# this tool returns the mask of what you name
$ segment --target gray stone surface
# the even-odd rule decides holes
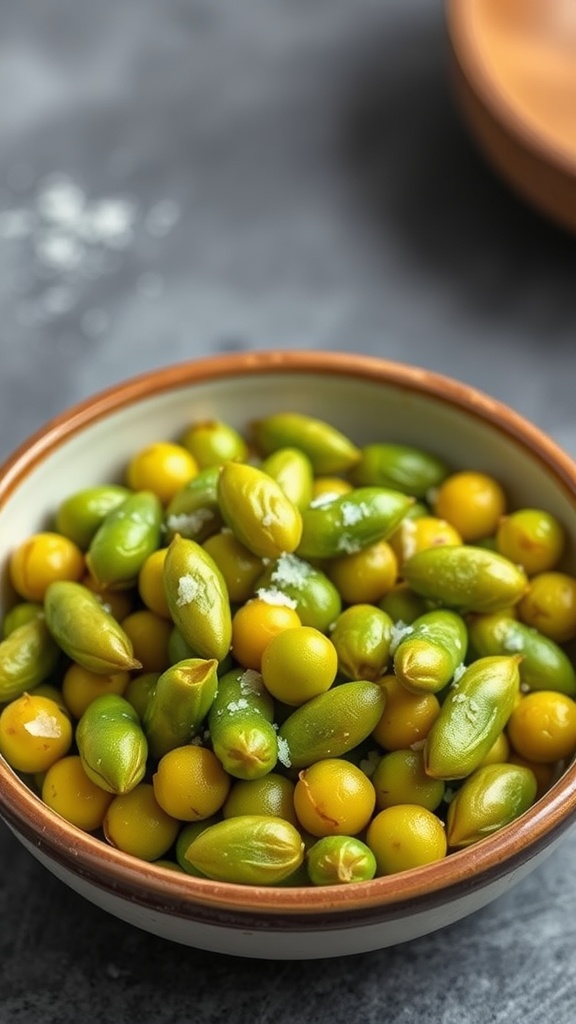
[[[2,458],[50,416],[105,385],[165,363],[235,348],[301,348],[351,350],[397,358],[454,375],[504,400],[549,432],[567,451],[576,456],[574,393],[576,362],[576,251],[574,240],[538,218],[497,181],[470,143],[453,106],[447,74],[443,8],[440,0],[307,0],[100,0],[19,0],[0,9],[0,454]],[[408,1024],[425,1019],[445,1024],[573,1024],[576,989],[574,839],[568,839],[543,867],[491,907],[444,931],[397,948],[333,962],[258,965],[173,946],[108,918],[47,875],[0,825],[0,1022],[71,1024],[77,1020],[175,1022],[346,1022]]]

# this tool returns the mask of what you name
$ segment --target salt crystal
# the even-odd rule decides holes
[[[291,767],[292,762],[291,761],[289,745],[285,738],[278,736],[277,742],[278,744],[278,760],[287,768]]]
[[[198,594],[199,585],[196,579],[191,574],[187,574],[179,578],[178,584],[176,604],[180,607],[192,603]]]

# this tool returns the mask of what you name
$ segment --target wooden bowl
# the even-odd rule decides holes
[[[576,231],[576,5],[570,0],[447,0],[446,10],[456,94],[471,133],[494,168],[521,197],[558,224],[571,231]]]
[[[159,439],[176,438],[193,419],[221,418],[241,429],[257,415],[290,408],[331,421],[362,445],[378,438],[422,446],[446,459],[451,466],[490,471],[504,482],[512,506],[546,507],[563,522],[570,540],[565,566],[576,572],[576,464],[547,436],[508,407],[465,384],[417,367],[358,355],[317,352],[260,352],[200,360],[165,368],[121,383],[62,413],[22,445],[0,470],[0,617],[8,606],[7,561],[15,545],[50,522],[60,500],[83,487],[121,478],[129,458],[143,445]],[[52,811],[0,756],[0,814],[26,849],[57,877],[88,900],[121,919],[164,938],[195,947],[246,957],[286,959],[334,957],[395,945],[444,927],[488,904],[539,866],[576,822],[576,764],[571,764],[550,790],[516,821],[475,845],[426,866],[364,882],[338,886],[290,887],[246,886],[193,877],[136,858],[79,829]]]

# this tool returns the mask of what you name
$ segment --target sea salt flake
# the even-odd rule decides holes
[[[276,589],[259,588],[256,593],[256,597],[268,604],[273,605],[282,606],[293,609],[297,609],[297,601],[281,591]]]
[[[413,632],[413,626],[404,622],[403,620],[399,620],[392,625],[390,647],[390,654],[393,655],[401,641]]]
[[[277,584],[280,588],[283,586],[292,586],[297,589],[301,589],[305,586],[306,582],[312,571],[311,566],[306,562],[292,554],[285,553],[280,555],[270,576],[271,582]]]
[[[213,512],[209,509],[205,508],[199,508],[190,513],[172,514],[167,517],[167,525],[170,530],[185,537],[193,536],[197,535],[201,527],[212,520],[214,516]]]
[[[342,522],[344,526],[349,526],[354,525],[361,521],[368,514],[368,506],[363,502],[356,504],[349,502],[343,502],[341,506]]]
[[[191,574],[186,574],[179,578],[177,592],[176,605],[180,607],[185,606],[193,602],[197,596],[199,591],[199,583]]]
[[[241,693],[247,695],[260,694],[262,690],[262,675],[257,670],[249,669],[240,675],[239,684]]]
[[[285,738],[278,736],[277,742],[278,744],[278,760],[287,768],[291,767],[292,762],[291,761],[289,745]]]
[[[466,671],[466,666],[463,662],[459,664],[454,671],[453,678],[453,683],[457,684]]]

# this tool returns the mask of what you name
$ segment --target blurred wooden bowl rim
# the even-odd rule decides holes
[[[456,95],[472,135],[494,168],[522,197],[560,225],[576,232],[576,0],[446,0],[446,13]]]

